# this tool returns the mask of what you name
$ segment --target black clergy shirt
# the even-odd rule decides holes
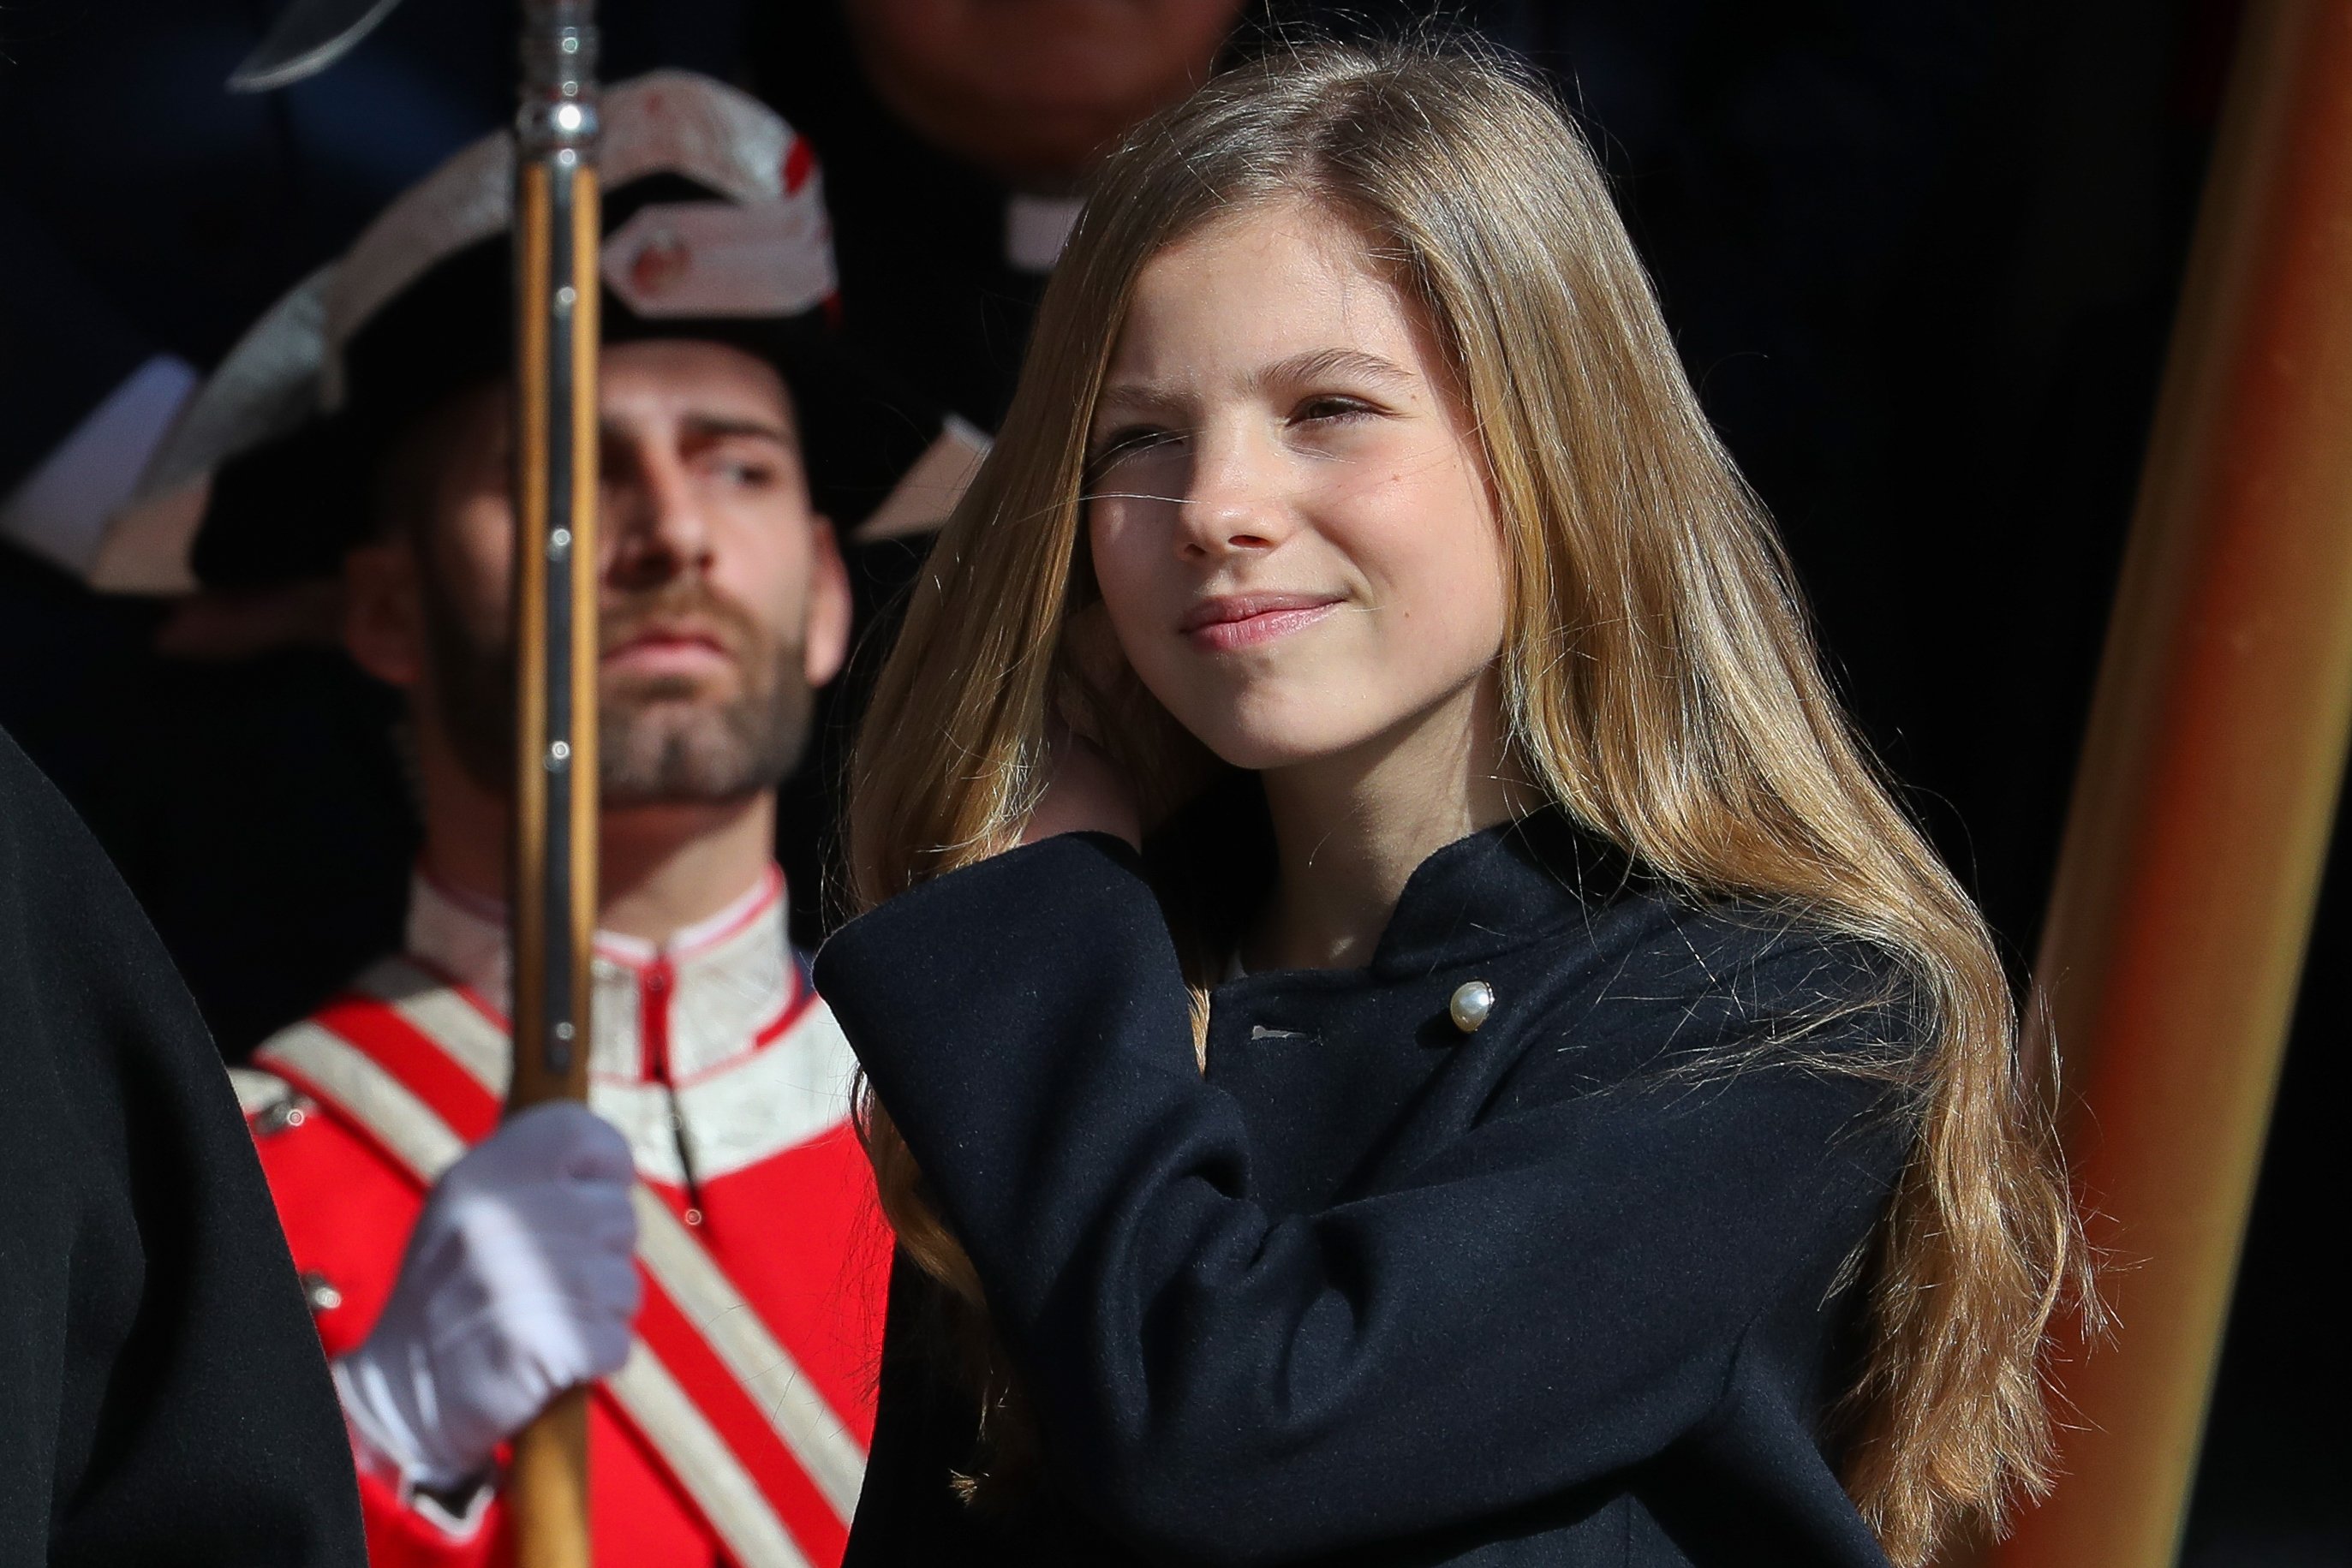
[[[1205,1076],[1197,1067],[1176,947],[1139,857],[1100,835],[1059,836],[927,883],[847,925],[821,953],[816,977],[975,1267],[1044,1436],[1044,1477],[1024,1501],[968,1509],[950,1492],[950,1472],[972,1466],[972,1408],[917,1342],[933,1287],[901,1260],[871,1464],[849,1551],[849,1565],[1078,1562],[1885,1565],[1885,1557],[1838,1482],[1827,1417],[1853,1375],[1860,1294],[1847,1283],[1885,1206],[1913,1132],[1884,1075],[1840,1070],[1908,1060],[1913,1024],[1885,957],[1761,907],[1699,905],[1648,882],[1549,814],[1456,841],[1417,869],[1366,968],[1247,974],[1214,990]],[[1492,1015],[1465,1033],[1448,1005],[1473,980],[1492,989]]]

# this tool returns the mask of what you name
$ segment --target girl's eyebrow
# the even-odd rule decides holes
[[[1412,372],[1379,355],[1346,347],[1332,347],[1292,355],[1254,371],[1247,379],[1252,391],[1289,387],[1331,376],[1353,379],[1398,389],[1409,388],[1418,380]],[[1107,385],[1097,396],[1097,411],[1110,410],[1124,414],[1173,414],[1190,405],[1188,398],[1159,387],[1139,382]]]
[[[1121,383],[1107,386],[1099,392],[1097,402],[1097,418],[1106,411],[1113,411],[1118,413],[1169,416],[1181,413],[1189,401],[1171,392],[1144,383]]]
[[[1334,347],[1296,354],[1260,370],[1251,378],[1257,386],[1289,385],[1333,375],[1359,379],[1399,388],[1410,386],[1416,379],[1412,372],[1378,355],[1352,348]]]

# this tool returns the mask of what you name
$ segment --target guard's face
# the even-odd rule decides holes
[[[1475,435],[1446,383],[1433,340],[1399,293],[1364,264],[1362,238],[1312,209],[1283,204],[1233,217],[1160,254],[1141,272],[1090,430],[1087,526],[1095,573],[1117,641],[1140,680],[1188,730],[1232,765],[1265,770],[1351,755],[1369,762],[1412,735],[1466,734],[1487,704],[1506,619],[1505,556]]]
[[[795,764],[806,738],[814,689],[837,674],[847,645],[850,594],[829,525],[812,509],[789,397],[772,367],[735,348],[692,340],[656,340],[609,347],[601,361],[602,776],[606,804],[733,799],[773,785]],[[415,504],[423,516],[390,550],[405,556],[414,612],[390,605],[371,635],[364,603],[355,607],[353,649],[375,673],[416,688],[469,774],[501,791],[510,770],[512,528],[510,403],[507,389],[494,386],[462,397],[428,424]]]

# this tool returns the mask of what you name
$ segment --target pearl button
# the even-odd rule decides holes
[[[1449,1003],[1449,1013],[1455,1027],[1465,1034],[1475,1032],[1487,1019],[1495,1004],[1495,992],[1485,980],[1473,980],[1464,984],[1454,992]]]

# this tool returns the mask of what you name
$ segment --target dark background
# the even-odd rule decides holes
[[[2228,0],[1486,0],[1452,13],[1551,71],[1602,152],[1706,406],[1782,526],[1846,696],[1938,842],[1982,902],[2020,974],[2037,934],[2238,12]],[[506,113],[507,8],[478,0],[413,0],[335,72],[271,100],[228,100],[215,87],[276,8],[255,0],[19,0],[0,17],[0,490],[7,487],[145,354],[165,348],[201,366],[394,193]],[[413,841],[388,699],[326,650],[290,650],[232,666],[168,664],[149,652],[156,606],[94,601],[63,575],[0,543],[0,720],[68,790],[147,903],[230,1055],[239,1054],[394,939]],[[2234,1313],[2184,1559],[2197,1568],[2352,1563],[2341,1312],[2325,1312],[2312,1261],[2339,1231],[2321,1143],[2342,1095],[2352,876],[2339,833]],[[954,255],[942,202],[974,178],[894,141],[857,85],[829,2],[607,4],[607,77],[681,63],[761,88],[819,142],[843,234],[849,325],[903,360],[884,308],[898,259]],[[982,333],[932,389],[982,424],[994,416],[1030,298],[1017,280],[972,275]],[[1321,14],[1340,31],[1420,14]]]

